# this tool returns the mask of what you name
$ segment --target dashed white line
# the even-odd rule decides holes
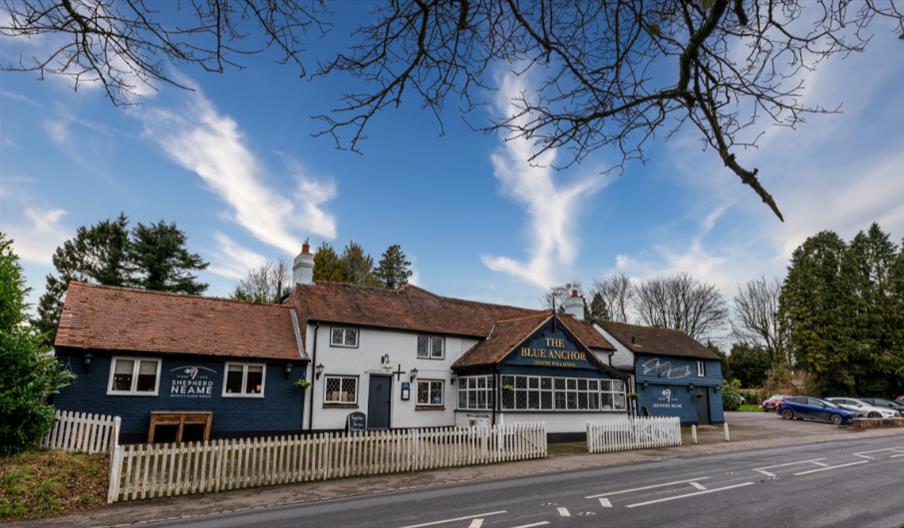
[[[604,508],[612,508],[612,505],[609,499],[605,498],[599,498],[600,505]]]
[[[698,490],[704,490],[708,489],[704,486],[695,481],[693,481],[689,483],[690,485]]]
[[[560,516],[563,517],[570,517],[571,515],[568,509],[564,507],[558,507],[557,510]]]
[[[796,476],[800,476],[825,471],[843,468],[857,465],[869,463],[866,459],[861,461],[854,462],[832,466],[821,467],[819,468],[796,473],[793,474]]]
[[[400,528],[420,528],[454,522],[459,521],[485,517],[507,513],[507,511],[504,510],[498,511],[465,516],[454,518],[435,521],[413,525],[408,525]]]
[[[686,498],[733,489],[747,486],[755,484],[754,482],[745,482],[739,484],[717,488],[708,489],[704,491],[699,491],[675,496],[652,500],[644,502],[626,505],[627,508],[632,508],[650,505],[665,502]]]
[[[630,489],[598,494],[584,497],[590,499],[602,497],[606,497],[639,491],[643,491],[657,488],[689,483],[691,482],[709,479],[709,477],[698,477],[698,478],[676,481],[665,483],[635,488]]]
[[[476,518],[478,519],[473,519],[469,525],[469,528],[481,528],[483,524],[483,518]]]

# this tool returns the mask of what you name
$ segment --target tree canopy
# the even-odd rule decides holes
[[[502,131],[534,142],[531,162],[550,149],[564,149],[565,165],[578,162],[602,147],[621,154],[613,169],[632,159],[645,159],[644,145],[657,134],[667,137],[686,127],[781,219],[778,204],[760,182],[757,169],[740,164],[736,152],[756,145],[763,123],[794,127],[808,114],[831,111],[836,108],[804,103],[805,76],[830,58],[865,49],[877,28],[880,38],[904,37],[904,15],[895,0],[840,2],[824,0],[673,0],[582,2],[499,0],[400,0],[378,4],[352,34],[346,49],[332,50],[310,45],[332,28],[324,3],[298,0],[194,0],[186,10],[180,3],[127,0],[21,0],[5,2],[0,34],[21,39],[47,36],[48,49],[29,48],[29,56],[4,65],[5,69],[68,77],[76,87],[86,82],[99,83],[114,104],[134,104],[136,95],[164,84],[191,89],[174,66],[215,73],[240,68],[248,55],[271,47],[303,77],[350,76],[362,82],[330,110],[316,116],[323,124],[320,134],[332,137],[340,148],[359,150],[371,118],[412,98],[432,112],[440,123],[447,100],[467,114],[493,97],[486,89],[492,85],[500,65],[538,80],[537,93],[518,96],[516,113],[476,128]]]

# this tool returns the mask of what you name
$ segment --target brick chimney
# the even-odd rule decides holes
[[[293,282],[296,284],[313,284],[313,275],[314,259],[310,251],[309,243],[306,239],[302,246],[301,252],[294,259],[292,268],[293,274]]]
[[[579,293],[577,289],[572,289],[569,297],[566,298],[563,302],[563,308],[565,313],[572,316],[578,320],[584,320],[584,302],[583,298]]]

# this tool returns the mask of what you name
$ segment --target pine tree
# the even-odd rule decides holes
[[[395,289],[407,284],[413,272],[410,268],[411,262],[407,260],[405,255],[398,244],[393,244],[388,247],[382,255],[377,268],[374,270],[374,274],[382,287],[389,289]]]
[[[25,285],[21,267],[18,261],[18,257],[12,251],[12,240],[0,231],[0,331],[10,333],[19,328],[25,321],[25,313],[26,307],[25,298],[29,290]]]
[[[323,241],[314,256],[313,280],[316,282],[347,282],[345,270],[339,257],[331,245]]]
[[[132,230],[132,240],[129,246],[129,257],[135,275],[131,282],[136,286],[150,290],[165,291],[197,295],[203,293],[209,285],[198,281],[192,271],[205,269],[209,264],[197,254],[190,253],[186,248],[187,236],[173,223],[167,223],[161,220],[155,224],[147,225],[140,223]]]
[[[355,284],[366,286],[378,286],[379,282],[374,274],[373,265],[373,259],[371,255],[365,253],[362,246],[351,240],[344,249],[340,259],[342,267],[344,271],[346,281]]]
[[[604,298],[600,292],[595,292],[590,303],[590,316],[595,319],[610,320],[609,311]]]
[[[75,280],[110,285],[121,286],[129,283],[128,240],[127,218],[122,212],[115,220],[104,220],[87,228],[83,226],[78,229],[75,237],[67,241],[54,252],[53,261],[57,274],[47,276],[46,289],[39,301],[37,309],[38,317],[34,322],[37,329],[44,337],[44,344],[49,345],[53,343],[62,307],[63,297],[70,281]]]

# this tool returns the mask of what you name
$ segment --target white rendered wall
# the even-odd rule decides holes
[[[312,415],[314,430],[344,428],[348,414],[356,411],[368,413],[369,374],[392,374],[391,417],[390,427],[394,428],[451,426],[455,424],[455,407],[457,403],[457,388],[451,384],[451,364],[477,343],[478,339],[445,336],[445,358],[436,360],[417,358],[417,333],[365,328],[359,328],[358,348],[333,347],[330,343],[330,330],[332,325],[323,323],[320,327],[317,338],[317,355],[315,363],[313,349],[315,325],[308,324],[306,338],[307,352],[312,361],[308,379],[312,379],[314,368],[317,364],[324,364],[323,374],[306,393],[305,428],[309,428]],[[355,375],[359,377],[357,408],[323,408],[326,375]],[[409,373],[413,367],[418,369],[417,379],[435,379],[444,381],[444,407],[437,410],[415,410],[417,383],[411,381]],[[411,382],[411,392],[409,401],[401,401],[401,382]],[[393,368],[390,372],[382,368],[381,357],[388,353]],[[401,363],[402,373],[400,380],[394,372]],[[309,411],[309,399],[313,397],[313,412]]]
[[[586,431],[586,422],[591,421],[597,422],[624,418],[628,414],[624,411],[611,411],[609,412],[566,412],[544,413],[526,413],[522,412],[512,413],[497,413],[496,421],[497,425],[509,425],[524,422],[545,422],[547,433],[580,433]]]
[[[634,353],[630,350],[598,324],[594,323],[593,327],[605,337],[608,342],[614,346],[616,350],[611,357],[611,366],[620,370],[625,370],[634,371]]]

